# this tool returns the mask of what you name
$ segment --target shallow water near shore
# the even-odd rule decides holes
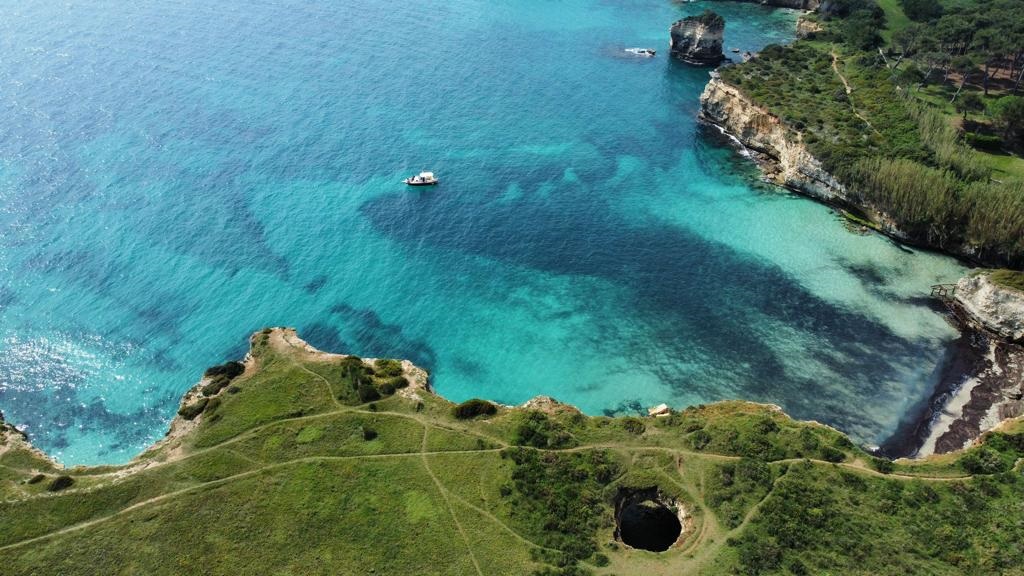
[[[792,415],[833,424],[862,442],[878,443],[892,433],[910,408],[928,397],[956,332],[927,303],[929,284],[955,280],[964,269],[952,259],[899,247],[881,236],[852,234],[828,208],[757,182],[754,167],[694,120],[708,73],[667,59],[668,25],[706,5],[648,1],[480,2],[427,0],[403,6],[372,0],[324,6],[294,2],[219,4],[186,0],[176,3],[0,3],[0,240],[0,409],[41,447],[68,464],[122,463],[163,435],[182,395],[209,365],[245,354],[248,334],[266,325],[294,325],[311,344],[329,351],[407,358],[430,370],[436,391],[455,401],[477,396],[511,404],[545,393],[594,413],[624,413],[665,401],[678,407],[732,397],[780,404]],[[791,39],[796,13],[749,4],[713,3],[727,21],[726,46],[747,50]],[[424,169],[437,171],[443,182],[437,188],[407,189],[400,179]],[[626,57],[626,46],[655,46],[657,58]]]

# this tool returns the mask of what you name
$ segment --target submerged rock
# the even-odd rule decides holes
[[[696,16],[690,16],[673,23],[670,29],[670,51],[673,56],[693,65],[717,65],[725,58],[723,51],[723,36],[725,24],[724,18],[707,9],[703,14]]]

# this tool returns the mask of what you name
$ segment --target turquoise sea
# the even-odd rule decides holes
[[[294,326],[313,344],[327,350],[408,358],[429,369],[438,392],[455,401],[478,396],[512,404],[546,393],[593,413],[626,413],[664,401],[678,407],[732,397],[780,404],[795,416],[831,423],[863,442],[880,442],[930,393],[956,334],[927,302],[929,284],[955,279],[965,270],[949,258],[902,248],[882,237],[852,234],[828,208],[758,182],[754,166],[694,119],[708,73],[667,59],[669,23],[706,6],[658,0],[422,0],[399,4],[379,0],[301,1],[2,2],[0,9],[0,410],[66,464],[123,462],[163,434],[182,393],[194,384],[206,366],[244,355],[248,334],[269,324]],[[726,46],[749,50],[791,39],[796,13],[740,3],[714,3],[727,20]],[[438,172],[443,184],[432,189],[407,189],[401,179],[424,168]],[[625,46],[657,47],[654,60],[624,56]]]

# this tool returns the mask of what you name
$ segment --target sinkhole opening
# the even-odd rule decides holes
[[[685,518],[682,508],[673,500],[663,497],[656,487],[640,489],[621,489],[616,499],[616,537],[625,544],[635,548],[656,552],[666,551],[679,539],[683,529],[681,518]]]

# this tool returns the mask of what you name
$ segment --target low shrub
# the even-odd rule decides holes
[[[490,402],[477,398],[473,398],[455,406],[453,410],[454,416],[458,419],[471,419],[480,416],[487,416],[497,414],[497,406]]]
[[[47,488],[48,491],[55,492],[63,490],[73,485],[75,480],[71,477],[66,475],[62,475],[57,477],[51,482]]]
[[[638,436],[644,433],[646,427],[643,421],[638,418],[628,417],[623,419],[621,423],[624,430],[631,434]]]
[[[688,438],[692,447],[696,450],[703,450],[711,441],[711,435],[706,431],[702,429],[699,429],[690,434]]]
[[[981,134],[968,132],[964,136],[965,143],[974,148],[991,151],[998,151],[1002,149],[1003,141],[999,136]]]
[[[236,361],[230,361],[223,364],[210,367],[205,371],[204,376],[209,378],[222,375],[227,377],[230,380],[240,375],[244,372],[245,368],[244,364]]]
[[[370,441],[378,437],[378,433],[373,429],[369,427],[363,427],[362,432],[363,439],[366,441]]]
[[[221,399],[218,397],[209,400],[206,404],[203,411],[204,414],[213,414],[220,407],[221,403]]]
[[[377,389],[373,386],[369,384],[363,383],[358,386],[357,393],[360,402],[363,403],[379,400],[381,396]]]
[[[1009,466],[998,451],[992,449],[987,447],[982,447],[975,450],[971,450],[960,459],[959,463],[962,468],[968,472],[974,474],[993,474],[1005,471]]]
[[[838,463],[844,461],[846,456],[844,452],[831,446],[823,446],[820,451],[821,457],[825,461],[833,463]]]
[[[870,463],[872,467],[877,471],[884,474],[889,474],[893,472],[896,467],[892,461],[885,458],[880,458],[876,457],[871,459]]]
[[[36,474],[26,481],[27,484],[36,484],[40,482],[46,478],[47,477],[43,474]]]
[[[221,374],[213,377],[209,382],[202,387],[201,391],[204,396],[212,396],[217,394],[224,388],[228,386],[231,380],[225,375]]]
[[[400,361],[393,359],[377,359],[374,363],[375,371],[377,375],[385,377],[393,377],[400,376],[403,371],[402,366]]]
[[[531,411],[525,414],[515,432],[513,443],[522,446],[530,446],[538,448],[562,448],[572,446],[575,442],[574,437],[565,429],[563,425],[539,411]]]
[[[209,400],[208,398],[200,398],[197,402],[181,407],[177,414],[187,420],[192,420],[204,411]]]

